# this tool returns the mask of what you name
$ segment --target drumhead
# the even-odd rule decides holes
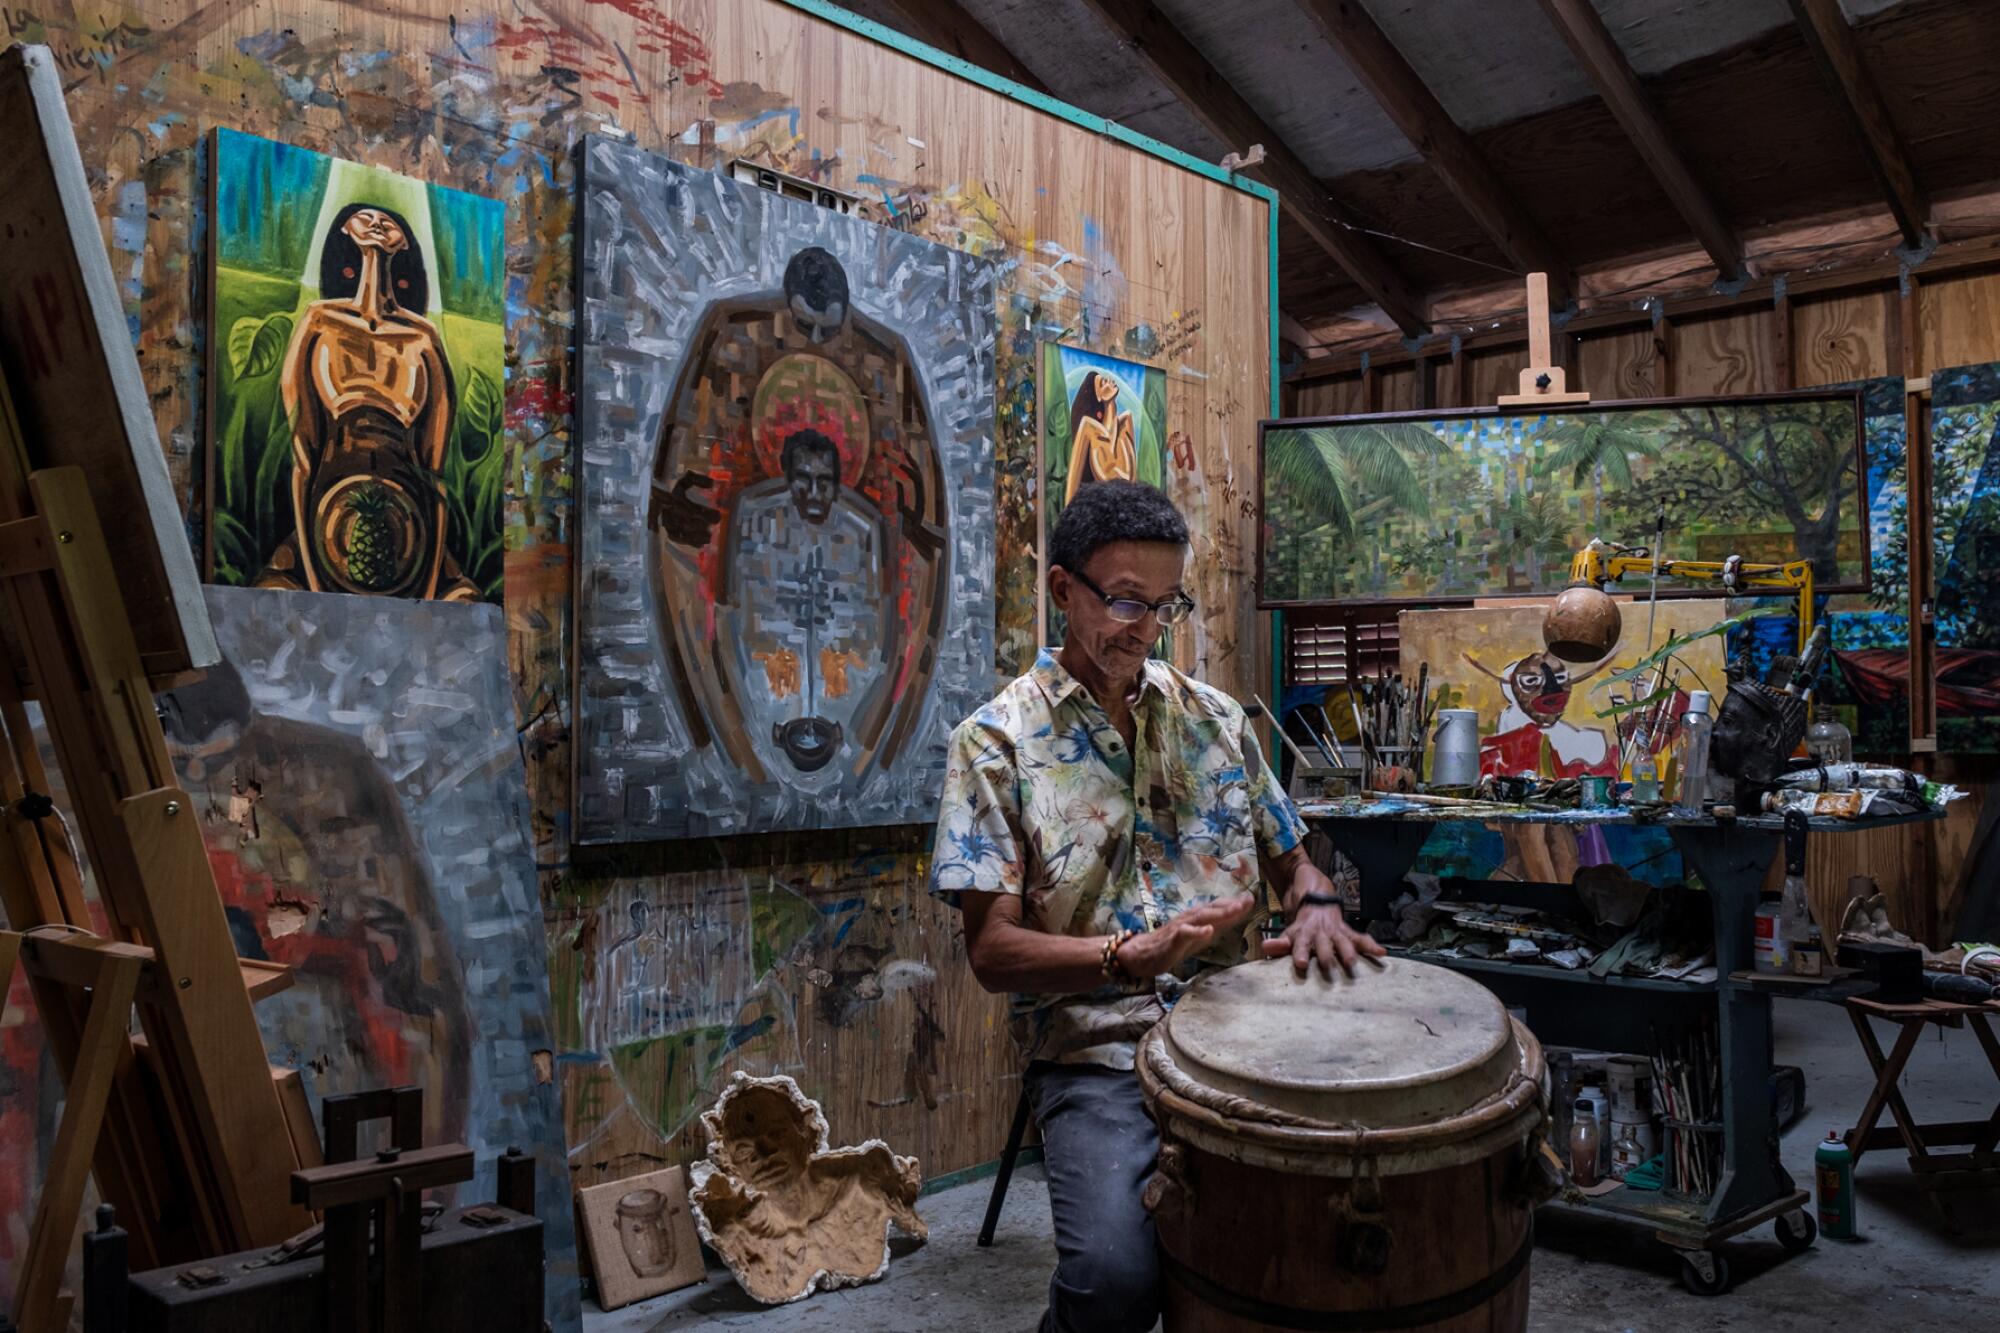
[[[1546,1117],[1547,1075],[1538,1044],[1485,986],[1446,968],[1392,957],[1381,970],[1363,965],[1354,977],[1297,976],[1288,957],[1205,973],[1141,1043],[1137,1073],[1164,1131],[1237,1160],[1318,1173],[1342,1171],[1361,1158],[1383,1173],[1418,1171],[1468,1161],[1520,1144]]]
[[[1317,967],[1299,978],[1288,957],[1244,965],[1203,975],[1166,1018],[1166,1047],[1183,1073],[1209,1087],[1298,1116],[1377,1129],[1421,1125],[1463,1112],[1500,1092],[1519,1063],[1511,1024],[1502,1001],[1479,983],[1445,968],[1393,957],[1380,972],[1363,964],[1354,977],[1325,978]]]

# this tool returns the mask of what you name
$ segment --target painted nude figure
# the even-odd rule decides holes
[[[429,284],[422,254],[405,219],[389,209],[355,202],[337,213],[323,246],[318,299],[303,312],[287,349],[280,380],[283,405],[292,427],[294,527],[257,580],[257,586],[465,601],[479,594],[445,550],[447,521],[441,474],[454,418],[455,390],[438,329],[425,318]]]
[[[1069,457],[1069,471],[1064,504],[1070,503],[1083,483],[1111,480],[1138,480],[1133,413],[1116,411],[1120,388],[1115,378],[1095,370],[1087,371],[1072,404],[1071,417],[1074,432]]]

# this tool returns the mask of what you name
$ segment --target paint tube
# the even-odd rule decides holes
[[[1818,791],[1864,789],[1916,792],[1920,790],[1925,780],[1903,768],[1848,762],[1843,762],[1793,771],[1779,779],[1778,786]]]
[[[1873,789],[1822,792],[1797,789],[1784,789],[1767,792],[1762,801],[1762,810],[1771,813],[1799,810],[1811,816],[1851,819],[1909,814],[1938,808],[1966,794],[1954,785],[1926,782],[1916,791],[1892,791]]]

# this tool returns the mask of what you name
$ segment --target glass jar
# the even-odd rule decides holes
[[[1853,758],[1852,735],[1846,727],[1834,718],[1832,705],[1820,704],[1814,709],[1814,720],[1808,729],[1805,742],[1808,755],[1822,765],[1851,762]]]

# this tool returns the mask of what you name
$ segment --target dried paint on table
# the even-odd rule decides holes
[[[219,583],[427,599],[500,600],[506,477],[502,437],[505,370],[504,207],[494,200],[225,129],[213,134],[210,377],[212,391],[206,508],[210,578]]]
[[[992,691],[996,276],[992,265],[947,248],[603,139],[586,142],[578,415],[581,443],[577,676],[576,834],[580,842],[624,842],[756,831],[919,822],[934,816],[949,731]]]

